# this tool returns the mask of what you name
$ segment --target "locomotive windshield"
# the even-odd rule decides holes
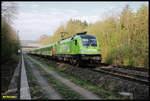
[[[81,35],[83,46],[97,46],[97,42],[96,37],[88,35]]]

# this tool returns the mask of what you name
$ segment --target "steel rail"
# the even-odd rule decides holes
[[[149,81],[147,80],[143,80],[138,78],[134,78],[134,77],[128,75],[124,75],[120,73],[116,72],[115,73],[110,71],[106,71],[102,69],[96,70],[98,69],[89,69],[96,72],[99,72],[111,75],[121,78],[132,81],[140,83],[140,84],[149,85]]]
[[[147,80],[149,79],[149,77],[135,74],[129,73],[122,71],[114,70],[112,69],[114,68],[110,69],[105,68],[107,69],[103,68],[99,68],[106,71],[115,73],[119,73],[123,75],[127,75],[135,78]]]

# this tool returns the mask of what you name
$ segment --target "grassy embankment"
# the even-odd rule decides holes
[[[65,77],[74,83],[92,92],[98,95],[99,96],[101,97],[99,98],[108,99],[119,99],[119,95],[117,95],[110,91],[107,91],[92,84],[86,81],[81,80],[81,79],[69,74],[63,72],[57,68],[56,68],[53,66],[49,64],[45,61],[38,59],[40,58],[34,57],[34,59],[35,59],[41,63],[42,64],[46,66],[50,69],[54,71],[59,73],[61,75]]]
[[[32,100],[33,99],[48,99],[47,95],[45,94],[43,89],[42,89],[38,83],[38,82],[34,76],[31,69],[26,60],[27,59],[24,59],[25,61],[24,60],[26,69],[27,73],[26,71],[27,75],[27,76],[29,87],[30,92]]]
[[[76,92],[71,89],[67,86],[62,83],[62,82],[58,80],[54,77],[41,68],[39,65],[33,62],[33,66],[34,64],[35,66],[43,77],[44,77],[53,88],[55,88],[56,91],[62,95],[64,99],[83,99],[83,97]]]

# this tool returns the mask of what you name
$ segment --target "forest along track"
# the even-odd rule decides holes
[[[47,94],[49,99],[62,99],[62,96],[61,98],[60,94],[57,93],[47,82],[40,74],[38,71],[30,61],[26,58],[27,63],[29,64],[31,69],[32,69],[33,74],[37,80],[42,89],[44,89],[46,91],[46,95]]]
[[[67,79],[61,76],[57,73],[49,69],[45,66],[41,64],[37,61],[36,60],[31,58],[32,57],[28,57],[28,58],[37,64],[41,66],[40,67],[44,69],[44,70],[54,76],[55,78],[59,80],[67,86],[69,87],[84,97],[84,98],[89,99],[102,99],[100,98],[96,95],[83,88],[82,88],[71,82]]]
[[[142,84],[149,85],[149,81],[148,78],[150,77],[147,76],[135,74],[127,72],[125,71],[127,70],[122,71],[124,70],[119,70],[118,68],[114,67],[106,68],[108,67],[104,68],[106,67],[101,68],[103,67],[98,67],[94,68],[90,68],[90,70],[97,72],[99,72],[112,75],[114,76],[118,76],[117,77],[129,80],[137,82]]]

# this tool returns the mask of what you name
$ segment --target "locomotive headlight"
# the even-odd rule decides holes
[[[85,52],[85,50],[81,50],[81,53],[84,54]]]

